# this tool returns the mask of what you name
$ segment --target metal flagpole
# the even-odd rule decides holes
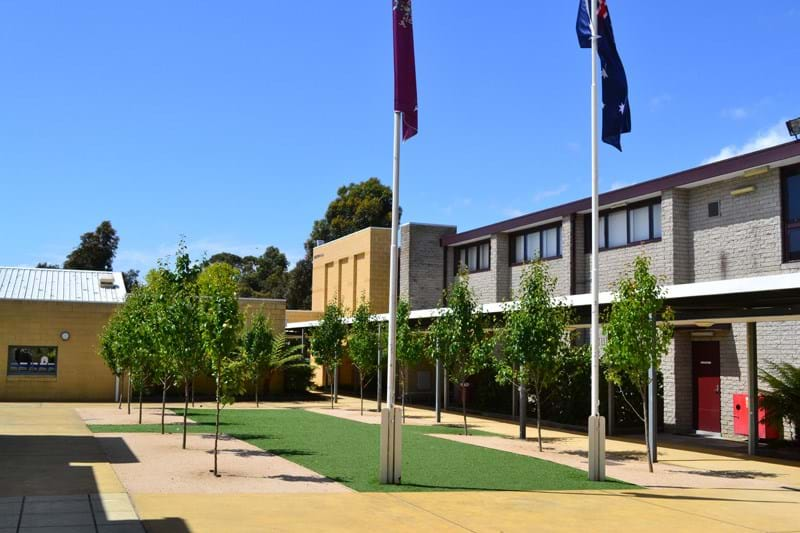
[[[400,150],[402,117],[400,111],[394,111],[394,138],[392,200],[392,218],[390,260],[388,339],[387,378],[386,382],[387,394],[387,407],[381,412],[381,435],[380,482],[386,484],[399,484],[401,477],[401,443],[402,416],[395,406],[395,380],[398,272],[398,254],[399,190]]]
[[[599,219],[598,176],[599,172],[598,141],[598,98],[597,75],[598,40],[597,23],[598,0],[591,0],[589,8],[592,37],[591,42],[592,46],[591,61],[592,74],[591,97],[591,137],[592,141],[591,164],[592,173],[591,228],[592,233],[591,280],[592,301],[591,306],[591,331],[590,335],[591,349],[591,414],[588,425],[589,439],[589,480],[600,481],[605,479],[605,420],[599,414],[599,263]]]

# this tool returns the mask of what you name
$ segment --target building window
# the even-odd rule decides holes
[[[711,218],[720,216],[720,201],[715,201],[708,203],[708,217]]]
[[[511,237],[511,241],[513,249],[511,254],[512,264],[521,264],[539,259],[547,259],[556,258],[561,256],[561,226],[557,225],[533,230],[523,233],[516,234]]]
[[[55,376],[57,369],[57,347],[27,346],[9,346],[8,351],[8,375],[24,375]]]
[[[782,211],[784,258],[789,261],[800,260],[800,166],[786,168],[782,170]]]
[[[490,241],[484,242],[458,248],[456,258],[457,256],[456,270],[459,270],[463,264],[469,272],[476,272],[485,271],[490,269]]]
[[[660,199],[655,202],[641,203],[601,213],[599,217],[599,249],[616,248],[649,241],[661,238],[662,234]],[[591,253],[591,220],[589,215],[585,215],[585,253]]]

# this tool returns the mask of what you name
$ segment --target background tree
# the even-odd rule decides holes
[[[619,387],[621,395],[643,423],[649,470],[653,471],[651,452],[651,437],[648,432],[647,405],[647,392],[650,382],[649,371],[652,365],[658,373],[663,356],[667,353],[673,334],[672,322],[673,314],[670,308],[665,306],[662,289],[657,277],[650,272],[650,262],[647,257],[639,256],[633,261],[632,270],[616,283],[614,298],[602,329],[607,338],[603,360],[607,379]],[[622,386],[626,379],[632,384],[640,396],[642,412],[638,412],[623,393]]]
[[[324,366],[330,385],[331,408],[334,409],[334,376],[335,370],[341,363],[344,353],[344,342],[346,338],[347,332],[344,322],[344,312],[338,301],[333,301],[327,305],[323,316],[311,337],[311,346],[312,352],[317,361]]]
[[[550,275],[544,263],[538,261],[525,268],[516,297],[516,301],[507,305],[504,314],[504,328],[501,338],[503,356],[496,360],[496,380],[502,384],[510,383],[519,389],[520,439],[526,439],[526,421],[528,392],[532,393],[536,406],[538,443],[540,452],[542,449],[541,424],[541,406],[545,396],[558,378],[562,360],[571,352],[571,342],[567,327],[573,320],[571,310],[554,298],[556,279]]]
[[[391,208],[392,194],[390,188],[382,184],[378,178],[373,177],[364,181],[340,187],[337,192],[337,196],[329,205],[323,218],[315,221],[310,235],[305,244],[305,257],[296,263],[289,276],[287,296],[287,305],[294,309],[311,309],[311,288],[313,257],[313,249],[317,240],[330,241],[368,227],[391,227]]]
[[[222,262],[229,264],[239,271],[239,297],[286,298],[287,286],[289,281],[288,262],[285,255],[277,247],[269,246],[261,256],[247,256],[241,257],[231,253],[224,252],[216,254],[207,260],[207,264]]]
[[[50,269],[60,269],[62,265],[44,262],[38,262],[35,268]]]
[[[104,221],[92,232],[84,233],[80,238],[80,243],[67,257],[63,265],[65,269],[111,271],[113,262],[119,242],[119,237],[109,221]]]
[[[376,325],[372,320],[369,304],[363,297],[355,310],[348,337],[348,352],[351,360],[358,371],[359,375],[360,399],[360,411],[363,416],[364,388],[375,371],[379,340]]]
[[[476,374],[488,365],[494,348],[494,341],[484,329],[485,318],[480,314],[480,307],[468,283],[468,274],[463,268],[446,294],[446,302],[441,305],[442,313],[434,319],[429,329],[429,342],[433,354],[436,350],[450,381],[461,387],[461,399],[464,424],[464,434],[468,434],[466,410],[466,390],[468,378]]]
[[[127,292],[131,292],[139,286],[140,286],[139,277],[139,271],[134,269],[130,269],[127,271],[122,273],[123,278]]]
[[[763,396],[763,402],[768,419],[781,426],[783,417],[788,419],[793,429],[795,439],[800,439],[800,367],[785,362],[771,365],[770,370],[761,370],[760,377],[770,389],[760,391]]]
[[[405,422],[405,408],[409,379],[409,368],[421,364],[426,358],[423,340],[419,333],[414,331],[409,321],[410,309],[408,300],[399,299],[397,307],[396,357],[401,388],[401,401],[403,418]]]
[[[241,320],[237,296],[238,273],[230,264],[218,263],[206,267],[199,275],[198,282],[201,324],[201,337],[205,354],[215,383],[216,414],[215,418],[214,475],[218,477],[218,449],[220,414],[222,406],[233,402],[236,394],[242,394],[246,368],[236,351]]]

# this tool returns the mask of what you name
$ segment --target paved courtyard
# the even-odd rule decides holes
[[[357,493],[333,483],[319,482],[319,475],[240,441],[224,440],[226,470],[233,466],[234,458],[255,461],[238,463],[237,475],[216,479],[211,475],[185,480],[178,453],[168,459],[158,457],[159,446],[177,447],[177,435],[129,434],[91,434],[83,419],[119,424],[136,416],[109,404],[0,404],[0,532],[107,531],[295,531],[299,530],[370,531],[377,527],[389,531],[572,531],[578,529],[604,531],[702,531],[800,531],[800,466],[782,462],[754,460],[740,456],[664,447],[654,476],[642,470],[642,445],[612,438],[608,441],[609,475],[647,487],[635,490],[591,491]],[[543,432],[545,451],[540,455],[534,438],[524,442],[509,438],[516,434],[515,424],[471,417],[470,426],[497,434],[493,437],[443,435],[439,438],[465,439],[471,444],[496,448],[585,468],[585,435],[549,430]],[[308,408],[318,412],[375,423],[377,413],[358,414],[356,400],[344,397],[332,413],[323,401],[270,403],[269,408],[291,409]],[[210,465],[213,440],[192,434],[189,453]],[[433,424],[432,412],[409,407],[406,415],[417,424]],[[458,414],[445,414],[443,423],[459,424]],[[151,420],[156,409],[150,405],[145,415]],[[237,404],[237,408],[252,409],[252,404]]]

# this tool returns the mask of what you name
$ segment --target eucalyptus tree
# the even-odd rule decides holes
[[[338,301],[333,301],[326,306],[324,313],[311,337],[311,349],[316,360],[324,366],[330,385],[331,408],[334,409],[334,379],[335,369],[340,366],[345,352],[345,342],[347,334],[347,330],[344,320],[344,312]]]
[[[650,368],[654,368],[657,375],[663,356],[668,352],[673,333],[672,321],[674,314],[664,301],[664,291],[657,277],[650,272],[650,260],[644,256],[638,256],[633,262],[631,270],[615,284],[613,301],[606,315],[603,331],[607,338],[603,360],[607,379],[619,387],[623,398],[643,423],[649,470],[653,471],[651,451],[651,438],[648,427],[647,392],[650,381]],[[621,387],[626,380],[631,383],[640,396],[642,411],[638,411],[624,394]]]
[[[401,389],[401,401],[403,418],[405,422],[405,407],[409,382],[409,369],[422,363],[427,359],[422,335],[412,329],[410,321],[410,307],[408,301],[402,299],[398,301],[397,310],[396,353]]]
[[[535,402],[539,451],[542,451],[541,422],[541,404],[557,379],[562,368],[562,362],[573,350],[568,327],[574,318],[568,307],[554,297],[556,279],[550,275],[544,263],[538,261],[525,268],[514,302],[507,304],[504,313],[504,326],[501,337],[502,355],[496,361],[496,380],[502,384],[510,383],[519,390],[520,425],[519,430],[521,440],[526,437],[526,420],[528,393],[532,394]]]
[[[379,339],[376,324],[372,319],[369,304],[362,298],[354,313],[347,340],[348,353],[359,374],[360,404],[360,411],[363,416],[364,388],[376,369],[376,358],[379,348]]]
[[[246,367],[243,360],[237,352],[239,333],[242,322],[238,304],[237,293],[238,273],[232,266],[225,263],[216,263],[205,268],[198,277],[200,328],[202,343],[208,366],[215,381],[215,397],[216,403],[214,457],[214,475],[218,477],[218,447],[221,409],[234,401],[236,395],[243,393],[246,374]]]
[[[474,293],[469,286],[468,273],[462,268],[453,283],[446,293],[446,301],[441,305],[442,309],[429,328],[429,342],[432,350],[437,350],[449,380],[461,387],[461,401],[465,436],[468,432],[466,411],[468,378],[472,377],[488,366],[496,343],[487,330],[487,321],[482,314]]]

